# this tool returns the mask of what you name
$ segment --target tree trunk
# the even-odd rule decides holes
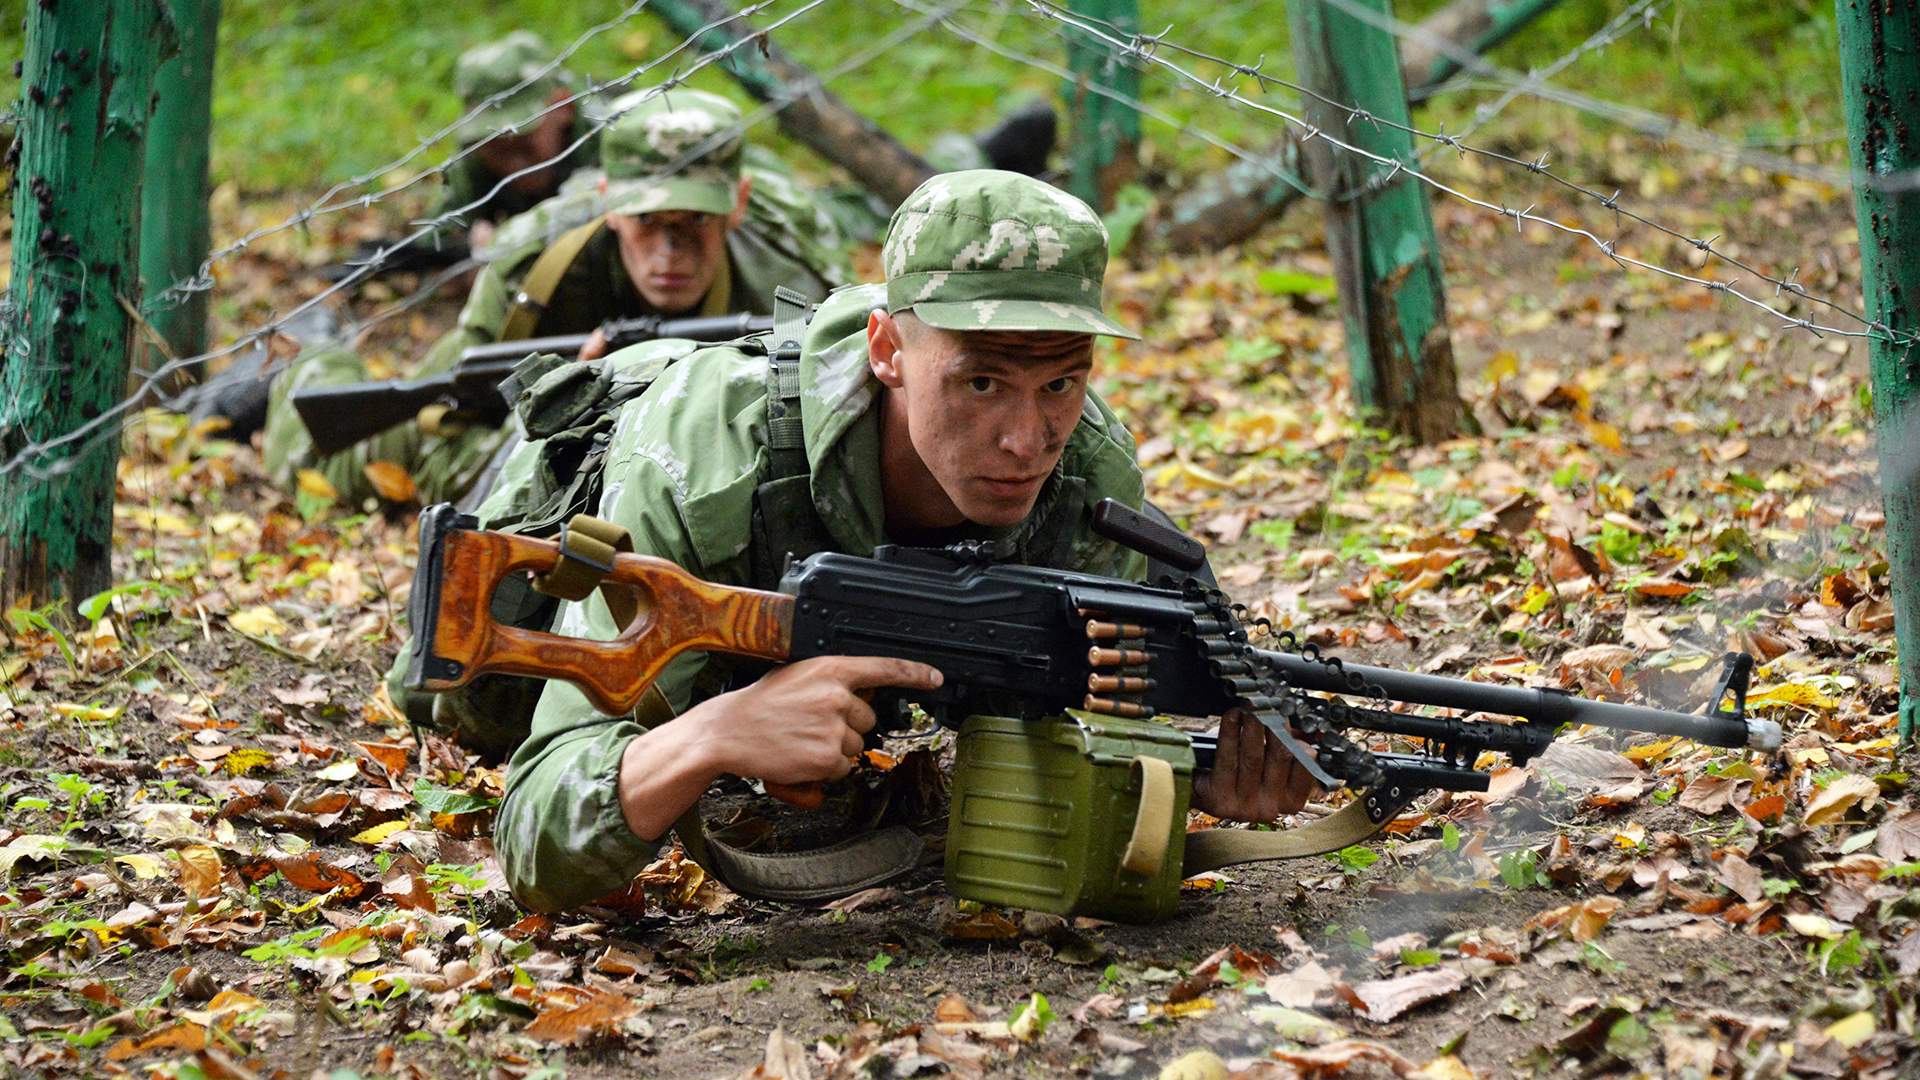
[[[11,287],[4,368],[0,368],[0,462],[73,431],[119,402],[126,391],[132,323],[125,308],[139,299],[137,252],[144,145],[155,71],[174,46],[171,22],[163,0],[96,0],[27,5]],[[0,608],[60,596],[74,602],[109,585],[118,424],[56,449],[32,452],[0,476]]]
[[[1901,678],[1898,729],[1903,741],[1912,742],[1920,709],[1920,349],[1889,339],[1896,335],[1909,342],[1920,329],[1920,191],[1908,185],[1893,190],[1873,182],[1884,176],[1910,176],[1920,168],[1920,34],[1920,12],[1912,4],[1837,0],[1839,39],[1867,318],[1882,325],[1869,344],[1876,431]]]
[[[1322,190],[1344,194],[1324,203],[1327,245],[1334,264],[1356,405],[1395,432],[1428,444],[1453,436],[1470,422],[1460,398],[1447,322],[1442,271],[1425,187],[1406,176],[1364,191],[1365,181],[1386,167],[1317,138],[1305,144],[1313,183]],[[1405,91],[1396,63],[1395,39],[1386,31],[1320,0],[1290,0],[1288,7],[1296,65],[1303,85],[1341,106],[1309,99],[1306,119],[1343,142],[1386,160],[1412,161],[1412,138],[1399,127],[1408,121]],[[1355,4],[1384,12],[1389,0],[1353,0]],[[1351,119],[1350,109],[1362,109],[1385,123]]]
[[[141,219],[140,262],[143,285],[141,311],[175,357],[198,355],[206,350],[207,289],[166,295],[166,289],[195,278],[209,251],[208,167],[212,94],[220,0],[171,0],[171,9],[180,44],[179,53],[160,67],[155,79],[155,108],[147,136]]]
[[[820,83],[817,77],[767,38],[734,52],[721,64],[755,100],[774,104],[792,95],[794,100],[779,111],[777,119],[781,131],[847,171],[856,181],[892,205],[897,205],[934,171],[931,166],[874,123],[854,111]],[[653,0],[648,9],[661,17],[675,33],[692,38],[703,26],[733,17],[735,21],[709,31],[695,44],[713,53],[757,31],[738,17],[735,9],[723,0]]]

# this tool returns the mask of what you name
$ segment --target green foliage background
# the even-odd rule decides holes
[[[614,0],[225,0],[221,30],[213,143],[215,175],[248,191],[304,190],[378,168],[457,116],[460,107],[449,88],[452,60],[462,48],[519,27],[535,28],[557,48],[627,6]],[[1657,24],[1579,62],[1556,81],[1562,86],[1706,125],[1731,139],[1806,143],[1826,161],[1844,160],[1833,8],[1810,0],[1673,0]],[[979,129],[1014,96],[1055,92],[1054,78],[934,29],[833,84],[834,90],[914,145],[942,131]],[[1247,63],[1264,55],[1272,72],[1290,69],[1284,9],[1279,0],[1150,0],[1139,5],[1144,29],[1171,27],[1170,39]],[[830,0],[776,35],[781,45],[806,62],[824,68],[911,16],[881,0]],[[1568,0],[1494,53],[1496,62],[1520,70],[1553,61],[1626,6],[1619,0]],[[1143,79],[1148,102],[1244,146],[1259,146],[1275,133],[1276,120],[1229,107],[1176,83],[1162,71]],[[643,12],[586,44],[570,66],[605,81],[665,52],[679,41],[658,19]],[[1012,48],[1060,61],[1064,49],[1056,27],[1011,8],[976,2],[966,19]],[[1228,161],[1226,153],[1148,121],[1152,162],[1178,173],[1208,168]],[[1530,102],[1512,107],[1497,130],[1511,140],[1550,139],[1566,154],[1567,110]],[[1423,123],[1462,120],[1489,90],[1449,93],[1416,116]],[[0,45],[15,58],[24,52],[23,15],[0,26]],[[1413,21],[1443,6],[1444,0],[1401,0],[1395,13]],[[709,70],[695,84],[738,95],[723,74]],[[8,66],[0,69],[0,100],[12,100],[20,89]],[[452,150],[444,143],[423,154],[412,167],[431,165]],[[798,8],[801,0],[779,0],[761,22]],[[1581,119],[1581,130],[1607,130],[1597,120]]]

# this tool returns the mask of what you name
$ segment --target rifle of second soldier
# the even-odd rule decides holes
[[[410,380],[382,380],[303,388],[292,392],[291,401],[310,434],[317,454],[335,453],[417,416],[428,406],[445,406],[459,421],[497,426],[507,418],[511,406],[501,391],[501,384],[526,357],[539,353],[575,356],[593,335],[582,334],[509,340],[464,348],[457,366],[443,374]],[[609,351],[639,342],[667,338],[682,338],[700,341],[724,341],[770,330],[773,318],[742,313],[722,316],[663,319],[655,316],[610,320],[600,327]]]
[[[453,689],[488,671],[564,679],[580,687],[597,709],[614,716],[632,711],[671,657],[691,649],[783,662],[828,655],[891,656],[928,663],[946,677],[940,688],[912,698],[946,724],[976,713],[1034,718],[1076,708],[1125,717],[1217,716],[1235,707],[1251,709],[1323,786],[1364,790],[1368,816],[1379,824],[1425,790],[1486,791],[1489,775],[1473,766],[1480,752],[1493,749],[1524,765],[1571,724],[1689,737],[1706,745],[1776,750],[1782,737],[1778,724],[1746,716],[1744,701],[1751,656],[1732,653],[1706,715],[1584,699],[1557,690],[1506,687],[1341,663],[1313,650],[1277,651],[1253,647],[1234,604],[1196,580],[1164,588],[1073,572],[992,563],[984,548],[881,549],[873,559],[826,552],[795,562],[775,593],[700,581],[665,560],[625,553],[593,566],[606,585],[630,587],[641,595],[622,637],[605,643],[503,626],[488,616],[488,598],[510,572],[545,573],[574,556],[566,542],[477,530],[472,519],[443,504],[425,511],[410,619],[414,634],[407,684],[428,691]],[[1108,501],[1099,514],[1109,538],[1149,552],[1169,546],[1133,513]],[[1511,724],[1389,711],[1395,701],[1519,717]],[[1420,740],[1420,753],[1380,751],[1359,744],[1348,733]],[[817,799],[816,791],[769,786],[769,792],[802,806]],[[1202,768],[1210,764],[1212,741],[1204,735],[1193,741]],[[1374,699],[1369,705],[1312,696],[1305,689]]]

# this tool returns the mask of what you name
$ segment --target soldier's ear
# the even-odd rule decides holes
[[[903,385],[903,357],[899,325],[896,320],[883,309],[876,309],[870,313],[867,331],[869,350],[869,367],[875,378],[890,389],[897,389]]]
[[[740,180],[737,189],[735,206],[728,219],[728,226],[729,230],[740,227],[746,217],[752,182],[750,177],[743,175]]]

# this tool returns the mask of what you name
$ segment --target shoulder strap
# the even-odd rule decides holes
[[[507,341],[531,337],[561,280],[586,246],[606,223],[604,215],[562,234],[543,250],[533,263],[514,298],[498,340]]]
[[[803,338],[811,315],[811,307],[802,295],[784,286],[778,286],[774,296],[774,325],[769,352],[768,383],[768,446],[772,460],[774,480],[808,473],[800,399],[800,364]]]

